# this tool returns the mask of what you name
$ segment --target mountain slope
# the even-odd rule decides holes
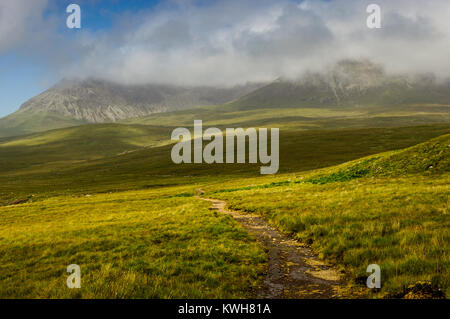
[[[41,169],[46,166],[49,171],[65,168],[69,165],[74,165],[87,161],[127,153],[141,148],[161,146],[170,143],[171,128],[142,125],[128,125],[112,123],[107,124],[85,125],[47,131],[24,136],[4,138],[0,139],[0,174],[6,174],[25,169]]]
[[[96,124],[52,131],[24,137],[6,138],[0,140],[0,203],[8,203],[34,194],[37,198],[49,194],[78,193],[89,193],[153,187],[164,185],[194,184],[203,181],[225,182],[248,177],[254,178],[260,176],[259,172],[260,163],[252,164],[213,164],[207,165],[193,164],[174,164],[171,159],[172,145],[168,145],[172,128],[154,127],[138,125]],[[280,138],[280,172],[272,178],[282,178],[284,173],[295,173],[335,165],[373,154],[407,147],[450,132],[450,125],[434,125],[398,128],[318,130],[303,131],[293,130],[282,130]]]
[[[379,154],[341,165],[321,170],[322,180],[307,177],[317,175],[316,171],[281,180],[265,179],[266,183],[257,185],[248,182],[239,188],[230,183],[227,188],[221,185],[203,189],[208,197],[227,201],[230,209],[261,216],[273,226],[310,245],[319,256],[339,266],[346,275],[349,284],[359,288],[371,298],[448,298],[450,294],[450,260],[448,204],[450,189],[450,136],[448,134],[407,149]],[[377,290],[366,289],[367,267],[371,264],[378,264],[382,270],[383,285]]]
[[[228,88],[198,87],[184,87],[164,85],[139,85],[127,86],[105,81],[92,79],[80,81],[63,81],[48,90],[24,103],[18,111],[0,120],[0,137],[24,134],[88,123],[104,123],[122,121],[134,123],[160,125],[170,118],[178,122],[180,117],[206,120],[205,115],[214,121],[219,118],[237,125],[243,121],[242,115],[252,118],[266,112],[261,109],[277,108],[272,116],[278,116],[283,123],[286,118],[300,120],[307,115],[303,112],[312,113],[305,108],[339,112],[367,114],[372,117],[378,112],[377,118],[386,119],[387,113],[393,122],[401,121],[403,125],[448,122],[450,113],[450,81],[441,81],[430,75],[390,75],[380,66],[367,61],[342,60],[323,73],[308,73],[295,80],[280,79],[268,85],[250,84]],[[173,112],[169,118],[161,114],[167,112]],[[292,112],[286,109],[294,110],[298,119],[294,119]],[[409,123],[404,122],[406,114],[410,117]],[[242,114],[241,111],[254,112],[256,114]],[[191,111],[192,107],[202,107],[195,110]],[[290,116],[281,118],[282,113]]]
[[[86,124],[87,122],[82,120],[78,120],[52,112],[26,111],[28,112],[16,112],[0,119],[0,137],[22,135],[49,130],[73,126],[77,125]]]
[[[358,178],[365,177],[383,176],[394,177],[404,176],[410,174],[415,174],[436,175],[450,172],[450,134],[444,135],[408,148],[380,154],[345,164],[336,168],[332,168],[330,173],[322,174],[322,173],[305,181],[317,184],[324,184],[332,182],[342,182]]]
[[[140,117],[151,114],[169,111],[186,109],[201,106],[222,104],[238,98],[259,87],[259,84],[250,84],[226,88],[204,87],[186,87],[163,85],[122,85],[97,79],[88,79],[83,81],[73,80],[65,80],[24,103],[18,111],[0,120],[0,136],[7,136],[24,134],[86,123],[102,123],[115,122],[123,119]]]
[[[430,174],[438,174],[450,172],[450,135],[448,134],[431,140],[397,152],[393,152],[379,158],[374,158],[373,161],[366,163],[364,168],[369,176],[401,176],[407,174],[421,173]]]
[[[450,105],[450,81],[439,81],[432,75],[427,74],[419,75],[388,75],[381,66],[365,61],[343,60],[322,73],[307,73],[295,80],[282,79],[256,90],[230,104],[241,109],[246,109],[254,107],[317,107],[368,106],[379,106],[425,104],[437,104]]]

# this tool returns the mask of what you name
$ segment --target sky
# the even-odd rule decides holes
[[[431,72],[446,78],[450,72],[450,2],[446,0],[233,0],[109,0],[0,0],[0,117],[15,111],[23,102],[45,90],[63,78],[77,78],[96,77],[127,84],[158,83],[185,85],[208,85],[227,86],[249,82],[271,81],[279,77],[297,77],[303,72],[321,70],[343,58],[368,59],[381,64],[390,72]],[[367,16],[366,7],[372,3],[379,4],[382,15],[381,29],[369,29],[366,24]],[[81,7],[81,29],[68,29],[66,7],[73,2]]]

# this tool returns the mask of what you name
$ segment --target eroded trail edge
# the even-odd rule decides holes
[[[339,288],[341,284],[339,273],[330,266],[319,260],[313,253],[310,248],[295,240],[281,233],[275,228],[267,224],[265,220],[259,216],[242,212],[238,212],[226,209],[226,201],[199,197],[204,200],[212,203],[211,209],[231,216],[237,221],[253,236],[266,247],[268,254],[268,264],[267,273],[262,285],[255,293],[255,297],[260,298],[339,298]]]

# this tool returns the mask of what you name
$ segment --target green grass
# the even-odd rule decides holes
[[[188,110],[155,114],[140,118],[123,120],[124,124],[164,125],[176,127],[192,127],[194,120],[201,119],[204,125],[222,128],[229,127],[282,127],[289,130],[294,129],[298,130],[319,129],[392,127],[420,125],[433,123],[450,123],[450,107],[446,105],[412,105],[373,107],[356,107],[352,106],[326,107],[317,108],[312,106],[278,108],[252,107],[239,107],[231,104],[221,106],[205,107]]]
[[[280,82],[275,82],[235,101],[223,105],[199,107],[187,110],[156,114],[140,118],[122,120],[126,124],[141,124],[159,126],[193,126],[193,119],[202,119],[206,125],[214,125],[220,128],[231,125],[232,127],[273,126],[294,129],[306,129],[349,128],[407,126],[450,122],[450,110],[447,88],[443,86],[432,87],[420,86],[410,89],[392,84],[387,87],[379,87],[363,91],[346,97],[342,96],[338,104],[332,92],[327,89],[323,90],[311,87],[296,87],[292,84]],[[21,135],[84,124],[87,122],[49,112],[40,112],[33,109],[14,113],[6,117],[0,119],[0,137]]]
[[[229,208],[260,214],[280,229],[311,245],[321,258],[327,259],[341,266],[353,284],[363,286],[367,277],[366,268],[371,263],[380,264],[382,272],[382,289],[372,297],[384,297],[403,296],[411,285],[426,281],[436,291],[442,291],[446,296],[450,296],[450,220],[449,216],[450,178],[449,154],[450,134],[402,151],[392,152],[369,158],[308,174],[295,180],[281,181],[269,183],[270,178],[266,178],[266,184],[232,189],[221,189],[216,185],[210,189],[211,196],[229,201]]]
[[[29,172],[35,170],[53,170],[58,167],[64,167],[76,165],[81,162],[119,155],[147,147],[161,146],[169,143],[168,137],[171,132],[170,128],[139,125],[104,124],[71,127],[63,129],[52,130],[20,137],[12,137],[0,139],[0,172],[9,173],[14,171]]]
[[[382,275],[382,290],[376,297],[399,294],[409,286],[421,281],[426,281],[443,290],[448,297],[450,293],[450,260],[449,256],[450,222],[448,209],[450,190],[450,175],[447,174],[438,178],[416,177],[389,179],[382,178],[374,179],[355,180],[344,183],[332,183],[324,185],[307,184],[216,193],[211,196],[229,201],[230,208],[260,214],[281,230],[292,234],[298,239],[311,245],[321,258],[328,259],[341,266],[353,284],[364,287],[366,275],[365,270],[369,264],[375,263],[381,265]]]
[[[305,181],[317,184],[323,184],[331,182],[342,182],[366,176],[402,176],[414,173],[421,173],[429,175],[434,175],[450,171],[450,135],[445,135],[429,141],[406,149],[394,151],[374,157],[370,157],[353,163],[343,165],[344,167],[330,174],[321,175],[312,177]]]
[[[346,90],[343,93],[338,87],[335,92],[325,85],[321,86],[309,85],[305,83],[298,84],[281,80],[270,84],[254,91],[230,104],[239,109],[262,108],[262,107],[271,108],[289,107],[293,108],[300,107],[315,107],[319,108],[328,107],[359,106],[376,107],[388,105],[392,107],[398,107],[421,104],[426,105],[443,105],[448,107],[450,99],[447,85],[414,85],[414,87],[407,87],[402,83],[387,83],[358,91]],[[308,79],[307,81],[314,83],[318,79]],[[336,92],[339,98],[336,98]]]
[[[240,227],[231,218],[209,210],[209,204],[193,197],[177,196],[184,190],[179,188],[162,188],[155,191],[139,191],[96,195],[89,197],[56,197],[39,202],[0,208],[0,298],[231,298],[251,296],[251,288],[255,286],[264,270],[265,255],[263,249]],[[77,263],[81,268],[81,289],[68,289],[66,285],[66,266]]]
[[[450,178],[448,136],[450,130],[448,106],[416,106],[388,108],[359,108],[317,109],[312,108],[256,109],[229,105],[156,115],[120,124],[86,125],[54,130],[25,136],[0,138],[0,297],[61,298],[219,298],[251,297],[252,288],[260,282],[266,258],[263,248],[252,239],[231,219],[208,210],[208,204],[192,196],[198,188],[207,190],[209,196],[227,199],[233,208],[261,214],[272,224],[306,242],[323,258],[331,260],[346,273],[346,278],[356,286],[364,288],[365,268],[370,263],[378,263],[382,269],[382,290],[373,297],[402,296],[409,286],[423,281],[442,289],[449,297],[449,230],[448,205]],[[203,119],[204,127],[280,127],[280,172],[273,176],[260,176],[260,164],[230,165],[173,164],[170,159],[170,132],[177,126],[191,127],[194,119]],[[82,289],[77,291],[66,289],[66,266],[72,263],[80,264],[82,271]]]
[[[78,127],[47,132],[23,138],[8,139],[0,144],[0,203],[7,204],[26,198],[32,195],[36,198],[68,194],[85,194],[157,187],[166,185],[184,185],[188,179],[190,183],[226,182],[226,181],[259,176],[259,164],[229,164],[223,165],[173,164],[170,159],[171,145],[164,145],[164,131],[169,136],[170,130],[163,128],[109,124]],[[450,125],[442,125],[390,128],[308,130],[308,131],[280,129],[280,174],[295,173],[335,165],[369,155],[410,146],[440,135],[450,132]],[[146,140],[152,147],[141,147]],[[135,148],[132,152],[123,152]]]
[[[25,112],[15,113],[0,119],[0,137],[21,135],[45,131],[51,129],[56,129],[85,124],[87,122],[63,116],[56,113],[46,112],[23,111]]]

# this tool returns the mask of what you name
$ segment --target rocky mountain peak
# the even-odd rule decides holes
[[[201,106],[222,104],[238,98],[261,86],[257,84],[250,84],[228,88],[202,87],[186,87],[154,84],[142,85],[125,85],[98,79],[77,80],[65,79],[41,94],[29,100],[22,105],[18,112],[32,111],[37,112],[51,112],[78,120],[82,120],[91,123],[115,122],[122,119],[145,116],[155,113],[185,109]]]

